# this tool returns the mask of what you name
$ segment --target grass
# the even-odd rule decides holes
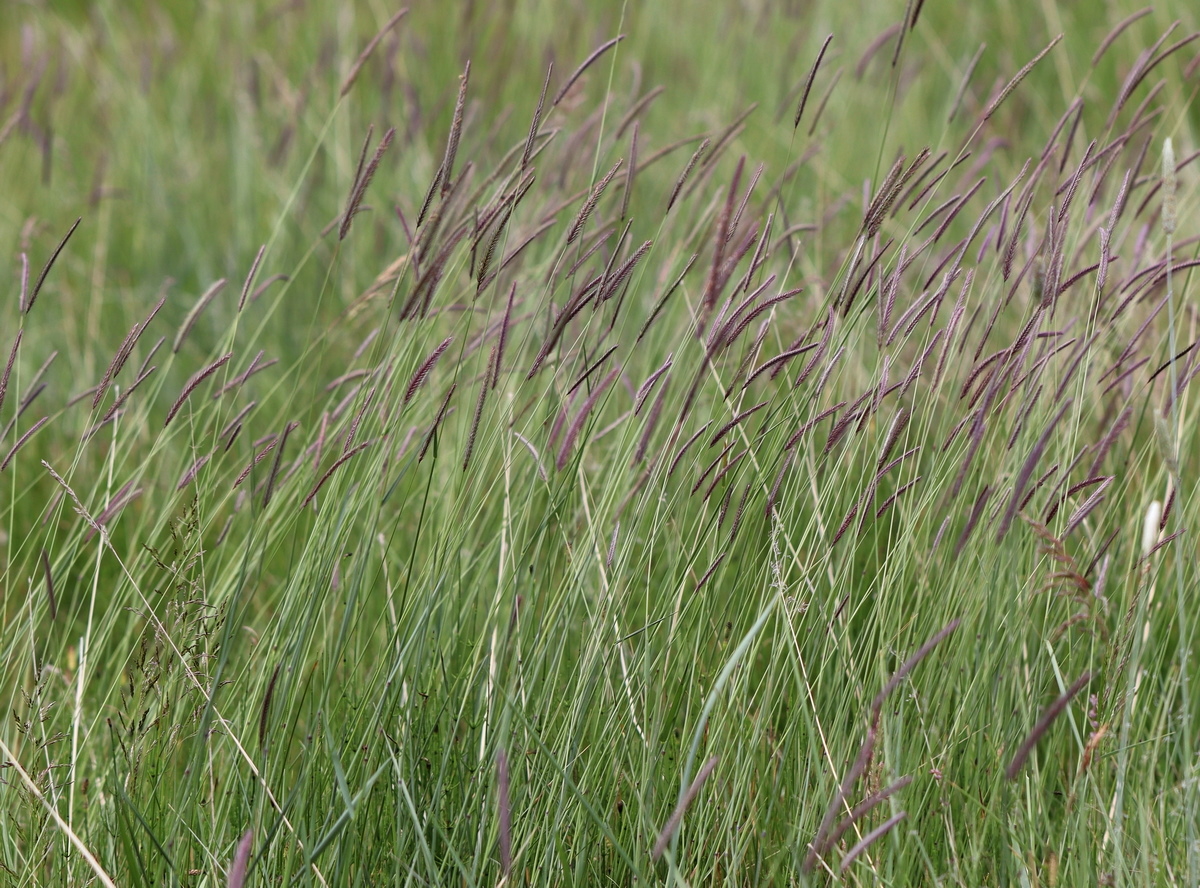
[[[3,569],[0,885],[722,884],[1193,885],[1200,879],[1194,681],[1195,370],[1197,20],[1187,5],[1031,6],[875,3],[868,16],[843,4],[416,4],[403,16],[381,3],[120,4],[22,4],[0,38],[0,280],[0,362],[13,355],[0,401],[0,553]]]

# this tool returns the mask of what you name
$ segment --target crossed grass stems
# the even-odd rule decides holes
[[[149,555],[181,592],[167,620],[157,615],[145,570],[115,547],[110,529],[133,504],[161,495],[225,517],[208,550],[238,542],[230,527],[252,514],[342,549],[347,509],[364,509],[377,522],[391,501],[414,507],[476,466],[478,493],[504,484],[499,590],[519,587],[503,553],[512,547],[514,473],[539,479],[546,511],[571,524],[565,494],[579,481],[584,547],[592,546],[618,661],[615,696],[627,703],[630,729],[646,742],[624,614],[605,601],[638,541],[630,539],[659,499],[695,510],[720,545],[707,565],[696,548],[676,586],[682,602],[756,556],[744,528],[767,529],[770,583],[763,608],[721,668],[693,736],[675,804],[648,853],[682,879],[679,831],[708,781],[722,779],[719,754],[692,773],[718,695],[753,668],[760,631],[773,619],[789,626],[812,613],[832,627],[857,601],[818,605],[807,553],[818,546],[856,558],[872,548],[894,546],[913,517],[941,516],[922,558],[959,557],[987,533],[998,547],[1025,525],[1050,563],[1045,585],[1071,608],[1048,634],[1101,639],[1078,679],[1065,683],[1008,760],[1005,777],[1017,781],[1038,743],[1088,683],[1099,679],[1071,802],[1105,737],[1119,735],[1118,776],[1105,843],[1121,855],[1121,805],[1154,562],[1185,530],[1169,531],[1182,485],[1180,401],[1200,367],[1194,347],[1177,349],[1177,275],[1200,263],[1173,257],[1197,239],[1176,240],[1178,176],[1198,155],[1176,162],[1169,139],[1155,168],[1157,88],[1131,113],[1127,107],[1142,80],[1196,35],[1165,47],[1170,31],[1134,63],[1098,135],[1081,146],[1085,100],[1071,101],[1045,144],[972,220],[969,209],[986,198],[994,144],[981,136],[1057,38],[988,99],[959,148],[898,154],[877,186],[863,188],[861,221],[829,256],[805,256],[805,234],[845,235],[837,213],[812,221],[788,217],[807,152],[761,196],[765,168],[727,156],[744,130],[744,115],[719,133],[681,140],[652,152],[639,143],[640,117],[655,93],[637,98],[613,125],[608,100],[570,133],[573,112],[559,107],[591,68],[617,49],[620,37],[605,42],[550,94],[549,70],[527,134],[487,175],[461,158],[471,66],[462,72],[444,156],[422,200],[394,210],[408,247],[340,317],[345,328],[364,316],[377,319],[347,366],[328,382],[315,424],[287,415],[253,443],[249,463],[234,463],[234,444],[254,421],[254,399],[232,411],[273,364],[261,350],[236,374],[240,320],[269,291],[283,305],[296,272],[255,284],[270,243],[257,250],[222,346],[177,391],[146,456],[168,461],[181,424],[200,447],[166,488],[139,474],[93,509],[76,489],[94,441],[146,428],[170,394],[154,360],[168,336],[149,347],[132,382],[121,391],[117,380],[169,297],[165,294],[129,332],[97,385],[20,431],[21,417],[37,402],[51,357],[15,394],[2,471],[23,471],[45,428],[58,433],[92,396],[68,471],[42,461],[54,488],[42,522],[65,530],[38,554],[46,613],[56,619],[55,578],[89,544],[116,557],[161,658],[179,660],[173,691],[129,690],[143,710],[136,728],[122,715],[112,758],[136,771],[154,756],[147,725],[179,718],[203,738],[219,728],[233,744],[288,869],[325,883],[321,862],[383,772],[400,766],[400,742],[388,736],[388,755],[354,791],[319,710],[308,719],[325,741],[344,812],[316,836],[303,837],[269,776],[292,740],[271,737],[285,705],[293,738],[306,691],[298,656],[278,660],[256,714],[258,749],[218,707],[217,692],[235,671],[228,627],[244,605],[236,595],[214,607],[195,576],[202,524],[188,524],[177,561]],[[865,737],[802,852],[801,872],[822,868],[848,831],[857,839],[837,863],[843,874],[907,816],[902,808],[865,830],[877,806],[902,800],[915,775],[907,774],[849,801],[875,758],[885,702],[924,658],[975,613],[951,619],[894,672],[868,709]],[[523,595],[503,604],[498,590],[490,609],[505,616],[476,660],[486,675],[479,761],[495,762],[498,869],[506,880],[523,853],[512,811],[513,768],[501,739],[520,715],[509,678]],[[1170,486],[1133,560],[1137,586],[1124,615],[1112,615],[1103,593],[1121,528],[1102,534],[1104,507],[1120,488],[1133,430],[1151,414]],[[74,827],[81,705],[74,705],[68,780],[20,767],[31,810],[49,813],[103,882],[110,878]],[[395,137],[389,128],[372,150],[368,131],[344,208],[321,235],[345,242]],[[697,144],[671,182],[655,237],[633,237],[636,184]],[[1181,760],[1192,768],[1183,558],[1176,557]],[[579,189],[564,187],[586,137],[626,152]],[[831,38],[802,81],[792,129],[814,133],[828,98],[810,105]],[[166,362],[182,361],[191,331],[223,290],[221,279],[201,294],[176,330]],[[25,254],[18,308],[27,317],[80,222],[75,221],[30,288]],[[267,860],[252,831],[240,832],[228,884]],[[3,751],[16,764],[24,744],[45,753],[67,738],[38,732],[39,716],[20,723],[23,742]],[[813,479],[838,477],[845,491],[806,512],[796,503]],[[645,869],[581,795],[579,800],[630,872]],[[119,789],[129,822],[113,830],[134,859],[136,804]],[[0,410],[23,348],[24,325],[16,333],[0,383]],[[891,32],[897,60],[920,7]],[[173,680],[168,668],[141,661],[147,685]],[[641,380],[628,376],[644,348],[658,368]],[[341,96],[352,91],[377,37],[342,82]],[[403,585],[407,597],[421,531],[417,521]],[[1167,360],[1152,357],[1166,308]],[[347,582],[334,563],[330,587],[359,589],[363,574]],[[1093,67],[1132,21],[1124,21],[1099,45]],[[44,670],[27,709],[43,715]],[[588,474],[602,481],[602,501],[589,505]],[[78,649],[80,695],[92,644]],[[388,595],[392,627],[409,604]],[[1195,814],[1194,779],[1185,776],[1186,811]],[[840,768],[817,722],[828,771]],[[353,645],[344,621],[332,650]],[[176,872],[170,842],[152,842]],[[398,778],[404,802],[419,821],[406,781]],[[614,522],[600,534],[597,506]],[[432,455],[423,486],[412,480]]]

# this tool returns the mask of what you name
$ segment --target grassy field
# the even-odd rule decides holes
[[[732,885],[1196,885],[1200,880],[1200,676],[1196,676],[1198,416],[1191,410],[1198,351],[1200,43],[1193,4],[833,2],[427,2],[300,0],[212,4],[26,0],[8,5],[0,32],[0,886]]]

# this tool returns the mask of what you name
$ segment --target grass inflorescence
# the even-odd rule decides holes
[[[1041,12],[886,3],[864,16],[825,1],[689,11],[684,4],[559,3],[552,16],[481,3],[379,10],[339,3],[26,6],[0,35],[0,272],[11,296],[0,308],[0,582],[3,586],[0,877],[21,885],[282,884],[1195,884],[1200,875],[1191,591],[1197,581],[1191,384],[1200,371],[1195,305],[1198,46],[1194,11],[1046,4]]]

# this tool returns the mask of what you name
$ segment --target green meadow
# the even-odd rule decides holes
[[[1198,349],[1200,16],[1192,3],[1091,3],[548,0],[179,2],[10,0],[0,20],[0,886],[409,886],[692,885],[1196,886],[1200,879],[1200,676],[1196,673],[1200,415],[1192,411]]]

